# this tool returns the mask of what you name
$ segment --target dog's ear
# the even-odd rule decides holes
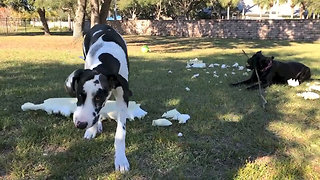
[[[75,87],[79,80],[80,76],[84,71],[84,69],[80,69],[73,71],[68,77],[65,81],[65,89],[70,96],[72,97],[76,97],[76,87]]]
[[[274,56],[271,56],[271,59],[274,60]]]
[[[262,54],[262,51],[258,51],[257,54]]]

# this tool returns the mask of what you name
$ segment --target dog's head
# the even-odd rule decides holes
[[[252,56],[252,57],[247,60],[246,68],[253,70],[256,69],[262,71],[266,68],[271,65],[274,58],[273,56],[271,57],[266,57],[261,53],[263,52],[259,51]]]
[[[77,107],[73,115],[73,120],[76,127],[82,129],[89,128],[93,126],[98,121],[99,117],[99,113],[106,101],[110,98],[111,94],[111,90],[118,86],[122,86],[124,90],[128,89],[128,83],[123,81],[121,76],[115,76],[117,75],[110,76],[106,76],[94,70],[86,69],[78,69],[69,75],[65,82],[65,87],[70,96],[77,97]]]

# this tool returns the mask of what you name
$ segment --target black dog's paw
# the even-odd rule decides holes
[[[230,83],[229,86],[235,87],[241,85],[238,83]]]

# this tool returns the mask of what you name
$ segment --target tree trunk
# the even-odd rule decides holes
[[[74,24],[73,37],[76,38],[82,37],[84,33],[83,30],[84,27],[85,13],[86,8],[87,0],[77,0],[77,8],[75,20]]]
[[[99,13],[100,20],[98,21],[102,24],[106,24],[106,20],[108,16],[111,3],[112,0],[104,0],[101,5],[100,14]]]
[[[45,9],[43,8],[38,8],[37,11],[40,17],[40,19],[42,23],[44,30],[44,34],[46,35],[50,35],[50,31],[48,25],[45,15]]]
[[[68,27],[70,32],[72,28],[71,27],[71,13],[72,12],[68,11]]]
[[[100,22],[99,15],[99,0],[90,0],[91,10],[91,27],[93,27],[95,25],[100,23],[99,20]]]
[[[114,4],[114,12],[113,10],[114,16],[114,20],[117,20],[117,7],[116,0],[113,1],[115,1]]]
[[[305,18],[304,15],[305,11],[305,7],[304,3],[301,3],[300,8],[300,19],[304,19]]]
[[[227,9],[227,18],[229,21],[230,17],[230,6],[228,6]]]

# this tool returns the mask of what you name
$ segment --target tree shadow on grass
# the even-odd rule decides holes
[[[180,52],[189,51],[195,49],[217,48],[228,49],[238,48],[240,44],[240,46],[244,46],[247,48],[272,48],[278,46],[289,46],[292,41],[276,40],[267,40],[269,41],[262,40],[258,40],[236,39],[229,39],[207,38],[190,38],[172,37],[150,36],[125,36],[128,43],[138,46],[147,45],[153,49],[152,46],[161,46],[167,52]],[[159,50],[152,50],[153,52],[157,52]],[[298,43],[304,43],[299,41]]]

